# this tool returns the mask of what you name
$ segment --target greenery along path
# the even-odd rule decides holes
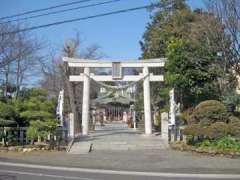
[[[2,97],[0,104],[0,127],[2,127],[0,133],[0,139],[2,136],[4,140],[6,139],[6,131],[8,130],[3,131],[3,127],[14,127],[18,126],[23,127],[29,127],[27,131],[27,137],[32,140],[32,144],[38,137],[47,138],[49,132],[52,136],[55,132],[58,122],[56,119],[55,109],[56,105],[56,99],[48,97],[47,91],[39,88],[34,88],[32,89],[25,89],[20,92],[17,98],[15,97]],[[6,146],[6,141],[3,142]],[[10,140],[14,143],[10,137]],[[14,145],[13,143],[8,145]]]
[[[239,70],[239,44],[233,39],[238,39],[240,30],[237,22],[239,22],[240,6],[239,1],[226,1],[222,0],[212,1],[206,1],[207,10],[199,9],[192,10],[188,5],[185,0],[178,0],[174,1],[162,0],[161,10],[154,12],[141,41],[142,51],[142,59],[149,58],[168,57],[165,69],[165,84],[153,84],[152,93],[154,104],[162,111],[169,111],[169,102],[168,95],[171,88],[175,90],[176,103],[180,103],[180,112],[177,118],[177,122],[186,126],[184,133],[188,136],[187,141],[188,144],[197,147],[199,151],[214,152],[230,154],[240,153],[240,116],[239,111],[240,107],[239,94],[236,93]],[[137,107],[141,107],[143,101],[141,87],[139,87],[137,93],[137,99],[135,105]],[[154,70],[159,73],[161,70]],[[138,112],[142,109],[138,108]]]

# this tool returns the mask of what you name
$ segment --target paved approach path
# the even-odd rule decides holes
[[[87,153],[91,147],[91,151],[106,150],[104,151],[115,150],[121,151],[124,150],[145,150],[149,149],[153,150],[166,149],[168,146],[168,144],[162,140],[160,135],[145,136],[145,135],[131,128],[127,128],[127,124],[120,122],[117,121],[113,122],[104,124],[104,126],[96,125],[96,131],[90,133],[89,136],[84,137],[80,137],[80,139],[76,141],[71,149],[70,153],[75,154]]]

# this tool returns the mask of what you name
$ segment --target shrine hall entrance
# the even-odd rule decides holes
[[[123,122],[121,123],[130,124],[128,125],[133,124],[136,120],[134,110],[134,106],[135,88],[136,90],[135,84],[129,84],[129,86],[114,85],[119,88],[118,90],[114,89],[113,90],[111,86],[105,85],[105,87],[104,87],[100,85],[100,89],[96,99],[91,99],[91,105],[90,110],[91,108],[90,117],[90,126],[93,126],[93,130],[95,125],[100,123],[101,125],[105,125],[105,123],[110,123],[114,121]]]

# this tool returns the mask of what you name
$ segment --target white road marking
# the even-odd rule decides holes
[[[100,174],[120,175],[126,175],[141,176],[156,177],[185,178],[199,178],[218,179],[240,179],[240,174],[196,174],[178,173],[174,173],[154,172],[148,172],[128,171],[122,171],[112,170],[98,169],[78,168],[64,167],[54,166],[40,165],[32,164],[14,163],[4,162],[0,162],[0,165],[6,166],[17,167],[22,167],[34,169],[54,170],[73,172],[93,173]]]
[[[15,174],[24,175],[34,176],[47,177],[57,178],[64,179],[62,178],[67,179],[82,180],[98,180],[100,179],[95,179],[85,178],[70,176],[62,176],[56,175],[46,174],[38,173],[34,173],[19,171],[2,170],[0,170],[0,171],[0,172],[5,173]]]

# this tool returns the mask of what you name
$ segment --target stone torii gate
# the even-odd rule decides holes
[[[164,81],[163,75],[155,75],[149,72],[149,67],[164,67],[165,62],[166,58],[153,59],[143,60],[119,61],[110,61],[96,60],[80,59],[63,57],[63,61],[67,63],[68,67],[78,67],[84,69],[84,73],[77,75],[69,75],[69,82],[83,82],[83,91],[82,114],[82,135],[88,135],[89,112],[90,100],[90,79],[103,82],[112,81],[136,82],[143,79],[144,104],[144,110],[145,132],[146,135],[151,135],[152,133],[151,105],[150,86],[150,82],[157,82]],[[112,75],[97,75],[90,73],[90,68],[112,68]],[[122,75],[122,68],[142,68],[142,73],[135,75]]]

